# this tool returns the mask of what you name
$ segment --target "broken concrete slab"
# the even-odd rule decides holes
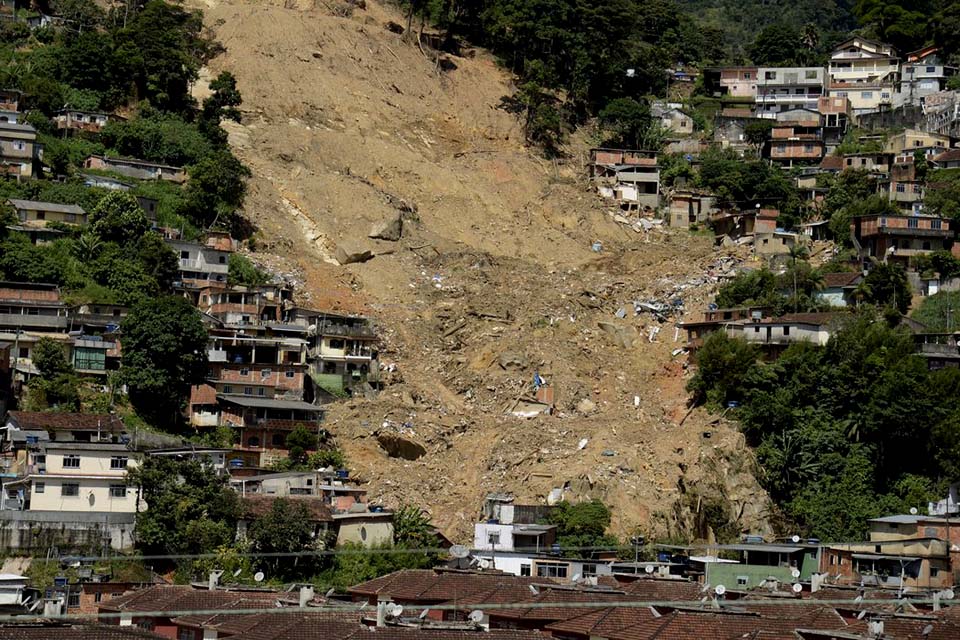
[[[421,444],[411,439],[396,433],[388,433],[380,433],[376,436],[379,444],[387,453],[390,457],[401,458],[408,460],[416,460],[426,454],[426,448]]]
[[[505,370],[514,369],[525,369],[530,362],[524,353],[512,351],[503,352],[499,357],[498,362],[501,368]]]

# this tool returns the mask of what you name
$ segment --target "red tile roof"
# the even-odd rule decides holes
[[[546,578],[519,577],[503,573],[444,570],[402,570],[371,580],[348,589],[348,593],[355,597],[390,596],[394,601],[405,602],[438,603],[455,599],[460,601],[474,597],[501,586],[518,586],[529,590],[529,585],[554,582]]]
[[[535,606],[494,610],[489,612],[491,618],[511,620],[523,620],[528,623],[534,621],[548,624],[553,622],[570,619],[591,612],[599,611],[616,602],[635,602],[637,597],[621,591],[590,589],[559,588],[554,589],[541,589],[539,594],[529,599],[529,603]],[[599,603],[597,607],[587,606],[570,607],[569,603]],[[553,604],[557,606],[546,606]]]
[[[934,157],[934,162],[949,162],[960,161],[960,149],[952,149],[945,152]]]
[[[100,605],[100,611],[119,612],[169,612],[239,608],[260,608],[274,606],[278,599],[286,599],[287,594],[273,591],[235,591],[221,590],[211,591],[190,586],[174,585],[156,585],[121,596]]]
[[[823,280],[824,286],[828,288],[854,286],[858,280],[862,278],[862,274],[859,272],[846,272],[844,273],[829,273],[823,274]]]
[[[284,500],[292,505],[305,507],[309,517],[314,522],[332,522],[333,518],[329,507],[323,501],[322,497],[311,497],[297,496],[281,497],[266,495],[249,495],[241,498],[242,516],[252,520],[270,513],[276,500]]]
[[[109,414],[91,414],[71,413],[10,411],[7,419],[15,422],[18,428],[25,430],[72,431],[94,431],[98,430],[114,432],[119,432],[125,430],[123,424],[117,416]]]
[[[34,624],[20,624],[8,623],[0,625],[0,640],[155,640],[163,637],[137,628],[87,623],[57,623],[47,622]]]
[[[826,170],[842,170],[843,166],[843,160],[840,156],[828,155],[821,159],[820,168]]]

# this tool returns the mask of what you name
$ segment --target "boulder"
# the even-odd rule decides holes
[[[529,360],[522,352],[508,351],[503,353],[499,357],[498,362],[501,368],[505,370],[514,369],[524,369],[528,366]]]
[[[377,440],[379,444],[390,457],[411,460],[416,460],[426,454],[426,448],[421,444],[409,438],[397,433],[389,432],[377,434]]]
[[[396,242],[402,237],[403,220],[401,212],[396,212],[392,217],[382,222],[375,224],[368,235],[369,238],[377,239]]]
[[[363,249],[338,246],[335,253],[335,257],[341,266],[354,263],[362,263],[368,261],[375,256],[369,249]]]
[[[588,414],[593,413],[596,409],[596,404],[591,400],[587,398],[584,398],[577,403],[576,407],[578,411],[584,414]]]

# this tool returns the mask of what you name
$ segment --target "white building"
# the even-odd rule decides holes
[[[900,66],[896,51],[889,45],[866,39],[858,36],[847,40],[836,47],[832,53],[829,65],[829,93],[831,97],[845,98],[849,99],[854,116],[869,113],[891,107],[894,101],[893,96],[900,86]]]
[[[823,95],[826,75],[825,69],[821,67],[762,67],[757,69],[757,87],[755,100],[758,117],[775,119],[778,112],[798,109],[817,110],[818,102]]]

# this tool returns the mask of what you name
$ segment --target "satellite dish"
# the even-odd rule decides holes
[[[571,580],[571,581],[575,583],[581,580],[581,574],[577,573],[578,574],[574,574]]]
[[[662,615],[655,607],[651,606],[649,609],[654,618],[658,618]]]
[[[715,587],[714,591],[716,595],[721,596],[725,594],[726,590],[725,586],[721,584],[720,584]]]
[[[426,618],[429,613],[430,609],[424,609],[418,616],[420,620],[422,620]]]
[[[529,590],[530,590],[532,594],[536,596],[539,595],[539,591],[535,585],[531,584],[527,586],[529,586]]]
[[[393,604],[389,609],[389,613],[393,618],[399,618],[402,614],[404,610],[403,606],[398,604]]]
[[[801,573],[799,569],[795,568],[794,567],[791,571],[791,576],[796,579],[800,577]]]
[[[866,610],[865,610],[858,612],[857,618],[858,620],[862,620],[865,616],[866,614]]]
[[[927,624],[929,625],[925,626],[921,633],[922,636],[925,637],[927,636],[933,631],[934,627],[932,624]]]
[[[259,571],[255,573],[254,577],[254,581],[258,583],[262,582],[265,578],[265,574],[261,571]]]
[[[915,507],[911,507],[909,511],[911,515],[917,515],[918,513],[918,509]]]
[[[954,600],[955,598],[955,593],[953,589],[948,589],[944,591],[942,595],[944,599],[949,600]]]
[[[450,555],[454,558],[459,559],[467,558],[470,553],[469,548],[463,545],[456,544],[450,547],[449,551]]]
[[[792,591],[795,593],[799,593],[798,594],[802,592],[803,588],[802,584],[798,583],[794,583],[792,587]]]
[[[474,610],[468,615],[468,619],[472,622],[478,624],[482,622],[484,617],[484,612],[481,610]]]
[[[854,598],[854,603],[858,604],[862,602],[863,600],[863,595],[859,595]]]
[[[238,577],[242,572],[242,568],[239,568],[232,573],[233,577]]]
[[[490,566],[490,561],[486,559],[480,559],[478,562],[479,567],[482,569],[488,569]]]
[[[655,567],[652,565],[646,565],[645,567],[645,571],[647,574],[651,574],[655,571]]]
[[[795,534],[791,537],[791,541],[794,543],[799,543],[801,539],[800,536]]]

